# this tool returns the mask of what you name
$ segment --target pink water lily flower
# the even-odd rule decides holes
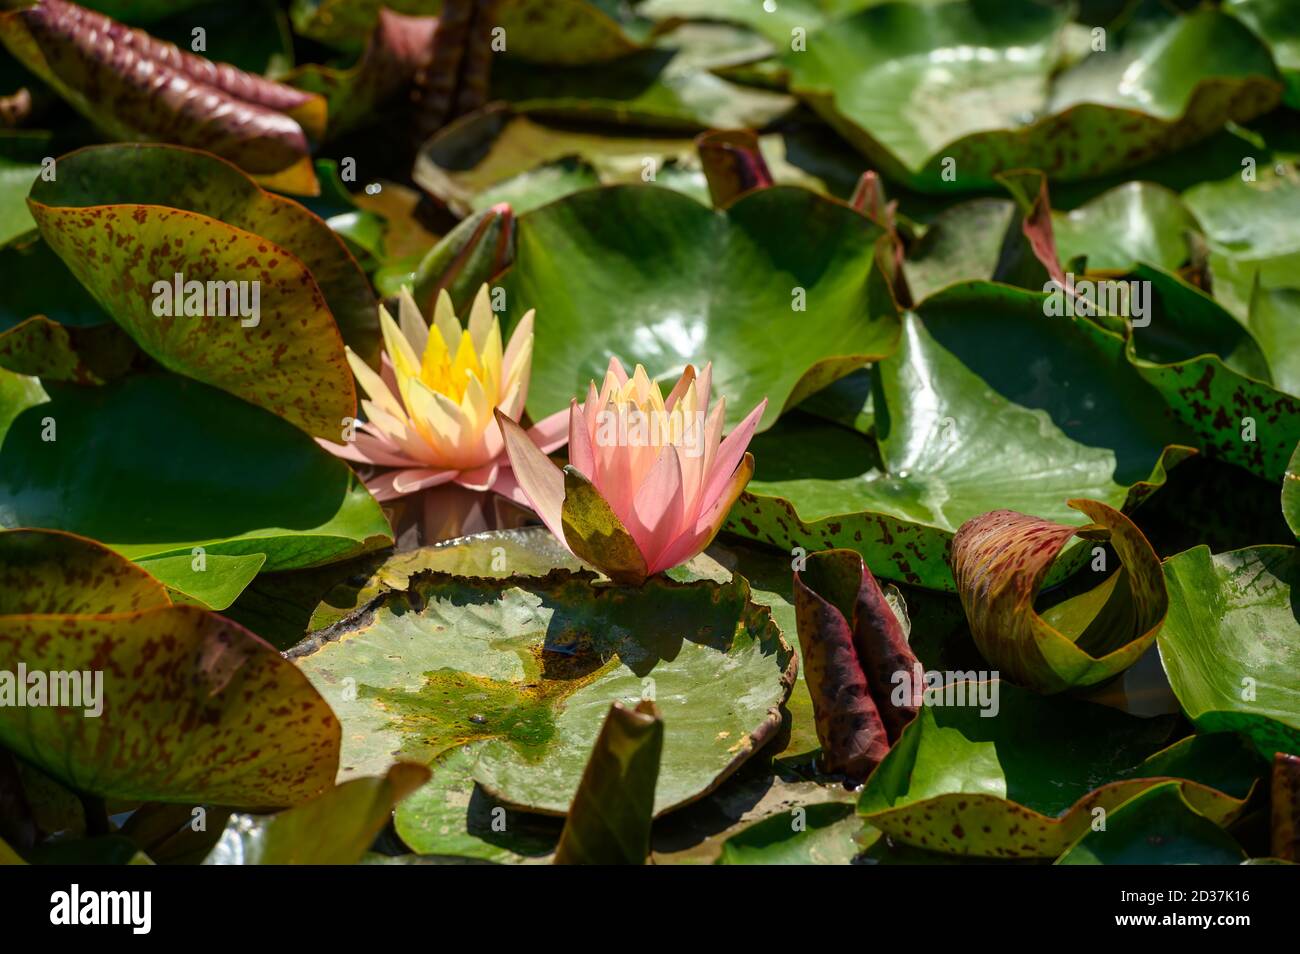
[[[523,412],[530,379],[534,312],[530,309],[521,320],[504,348],[499,322],[489,304],[488,287],[482,286],[471,307],[467,327],[462,328],[446,290],[439,292],[432,327],[426,322],[407,289],[400,294],[398,322],[381,305],[379,315],[384,344],[381,373],[377,373],[348,348],[347,359],[367,398],[360,401],[367,421],[357,424],[353,440],[341,445],[319,440],[328,451],[351,461],[391,469],[365,482],[377,500],[386,501],[451,482],[471,490],[496,492],[527,506],[506,455],[496,416],[515,423]],[[566,438],[566,414],[562,410],[529,428],[525,438],[540,455],[564,445]]]
[[[710,410],[711,364],[698,374],[689,365],[666,399],[639,364],[630,378],[616,358],[612,360],[599,392],[591,382],[585,404],[571,402],[568,421],[569,465],[561,472],[518,425],[499,415],[508,455],[521,488],[542,521],[574,554],[618,582],[639,585],[646,577],[684,563],[709,545],[752,475],[754,457],[745,451],[767,404],[765,399],[724,439],[725,397]]]

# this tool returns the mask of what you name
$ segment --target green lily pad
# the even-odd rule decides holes
[[[795,657],[766,610],[751,603],[745,581],[680,583],[656,577],[639,590],[596,585],[593,574],[557,570],[545,577],[496,580],[428,572],[412,577],[406,590],[385,592],[363,612],[304,641],[288,653],[337,708],[346,727],[340,780],[383,769],[396,757],[429,763],[456,746],[483,739],[473,776],[486,792],[504,803],[547,814],[565,814],[611,700],[635,700],[653,690],[668,729],[655,801],[658,814],[707,794],[775,733],[795,675]]]
[[[201,547],[208,557],[265,555],[265,571],[315,566],[391,543],[391,532],[380,508],[347,466],[286,422],[215,389],[174,375],[133,376],[100,388],[50,387],[51,400],[20,413],[8,430],[0,457],[0,527],[32,526],[66,530],[96,539],[131,559],[198,556],[194,548]],[[201,601],[232,583],[224,573],[213,582],[172,574],[168,583],[190,586]]]
[[[790,812],[778,813],[751,825],[726,840],[717,863],[725,865],[767,864],[849,864],[861,850],[855,838],[864,828],[862,820],[857,817],[851,805],[834,802],[827,802],[798,808]]]
[[[882,0],[775,0],[771,3],[753,2],[749,0],[646,0],[638,7],[642,15],[659,19],[679,18],[717,20],[740,23],[761,33],[779,47],[789,47],[795,27],[809,32],[835,17],[876,4]]]
[[[1159,391],[1163,402],[1193,437],[1187,442],[1207,454],[1243,468],[1269,480],[1280,480],[1300,435],[1300,396],[1288,394],[1269,383],[1258,342],[1203,293],[1172,275],[1151,266],[1139,266],[1134,276],[1149,283],[1152,297],[1149,327],[1135,328],[1127,345],[1130,359],[1140,375]]]
[[[271,816],[237,814],[229,819],[220,839],[202,863],[209,865],[288,865],[295,864],[334,865],[359,863],[390,818],[395,805],[430,778],[428,769],[423,766],[398,762],[382,777],[360,778],[330,789],[311,801]]]
[[[686,23],[656,37],[650,47],[612,62],[588,66],[552,67],[540,71],[535,65],[504,58],[493,64],[492,98],[507,101],[515,112],[568,120],[597,121],[637,127],[696,132],[708,128],[764,128],[793,111],[798,101],[782,92],[739,85],[716,75],[715,68],[764,56],[769,49],[762,37],[729,25],[713,23]]]
[[[72,534],[49,530],[17,529],[0,531],[0,615],[60,614],[73,615],[133,612],[172,604],[162,584],[142,568],[95,541]]]
[[[0,368],[0,443],[1,445],[12,423],[23,411],[48,401],[48,397],[38,378],[14,373]]]
[[[1239,816],[1262,768],[1255,756],[1235,735],[1192,736],[1162,750],[1173,725],[1170,718],[1141,719],[1109,708],[1062,698],[1047,699],[997,680],[980,683],[954,683],[949,705],[927,703],[867,782],[857,808],[868,822],[903,844],[954,854],[984,857],[1055,857],[1090,827],[1100,808],[1107,814],[1139,792],[1170,778],[1180,780],[1185,796],[1198,810],[1222,824]],[[972,704],[977,687],[986,694],[982,702],[996,701],[997,715],[986,719],[981,713],[994,710]],[[965,703],[955,692],[965,688]]]
[[[1284,0],[1225,0],[1223,7],[1224,12],[1239,18],[1268,45],[1287,85],[1284,102],[1293,109],[1300,108],[1300,24],[1295,15],[1295,9]]]
[[[1077,258],[1085,257],[1089,271],[1130,271],[1140,262],[1147,262],[1167,270],[1175,270],[1189,258],[1189,234],[1199,231],[1197,221],[1175,192],[1150,182],[1130,182],[1109,190],[1070,212],[1052,212],[1052,222],[1060,261],[1067,266]]]
[[[1189,804],[1176,781],[1151,787],[1115,809],[1109,816],[1104,830],[1087,832],[1055,862],[1064,865],[1240,864],[1247,856],[1233,838]]]
[[[1015,509],[1067,525],[1083,522],[1065,502],[1083,494],[1119,509],[1131,508],[1163,482],[1166,469],[1185,457],[1189,434],[1166,420],[1160,396],[1129,366],[1121,339],[1082,319],[1045,316],[1043,294],[976,282],[951,287],[931,297],[906,318],[899,351],[875,365],[874,420],[879,443],[832,424],[791,414],[751,443],[757,473],[727,519],[727,530],[785,549],[847,547],[862,553],[874,574],[931,588],[954,589],[947,556],[953,532],[967,519],[995,509]],[[1077,568],[1079,550],[1067,551],[1052,580]]]
[[[1267,49],[1236,19],[1211,8],[1176,17],[1167,14],[1139,15],[1107,37],[1109,46],[1056,73],[1063,60],[1065,12],[1024,0],[992,4],[962,1],[930,4],[887,3],[828,23],[807,35],[805,50],[793,49],[782,54],[792,88],[888,176],[924,191],[966,191],[993,186],[997,172],[1034,167],[1064,182],[1093,177],[1139,163],[1213,133],[1229,120],[1243,122],[1268,111],[1279,101],[1281,84]]]
[[[1300,755],[1300,690],[1294,677],[1300,665],[1300,622],[1294,598],[1300,583],[1300,560],[1294,547],[1262,546],[1215,554],[1202,545],[1171,558],[1163,564],[1171,598],[1169,615],[1157,641],[1169,681],[1185,713],[1202,732],[1237,731],[1249,737],[1261,753],[1270,758],[1277,751]]]
[[[758,428],[769,427],[783,409],[854,368],[892,351],[899,328],[885,280],[872,263],[881,230],[847,206],[796,187],[775,187],[750,193],[718,213],[676,192],[647,186],[617,186],[579,193],[519,218],[515,264],[503,282],[514,314],[533,307],[538,314],[528,409],[534,420],[567,406],[593,380],[601,380],[611,356],[645,365],[652,377],[676,377],[686,363],[713,362],[713,393],[727,397],[727,425],[733,426],[766,396],[770,404]]]
[[[57,181],[34,184],[30,204],[45,239],[111,316],[152,356],[163,364],[282,414],[315,435],[334,439],[355,408],[352,376],[344,358],[340,332],[362,356],[374,357],[378,342],[375,301],[360,267],[325,223],[290,200],[267,193],[231,165],[204,153],[158,145],[92,146],[59,159]],[[186,297],[164,310],[159,307],[159,280],[174,285],[176,273],[185,281],[259,281],[259,316],[176,314]],[[251,286],[242,304],[251,305]]]
[[[138,564],[171,589],[183,595],[188,601],[212,610],[223,610],[229,607],[244,590],[265,564],[267,556],[264,552],[240,555],[204,554],[201,559],[192,554],[175,555],[140,560]]]
[[[307,630],[314,631],[336,623],[367,604],[381,593],[406,589],[412,576],[426,570],[443,572],[459,576],[503,578],[531,576],[541,577],[558,568],[578,571],[585,566],[544,527],[530,527],[521,529],[488,531],[447,541],[434,545],[395,553],[387,557],[360,586],[349,580],[329,590],[313,614]]]
[[[38,615],[9,617],[0,633],[0,670],[16,673],[21,662],[27,669],[30,694],[32,672],[80,674],[83,684],[78,706],[31,706],[0,706],[0,743],[58,780],[82,792],[117,799],[222,804],[268,809],[306,800],[331,783],[338,766],[340,725],[325,701],[296,668],[272,648],[237,625],[192,606],[164,606],[138,612],[97,615]]]
[[[420,855],[466,858],[499,863],[522,863],[550,855],[554,850],[560,831],[554,820],[513,810],[497,802],[474,782],[473,772],[480,752],[488,742],[472,742],[446,751],[431,764],[432,779],[399,805],[394,816],[395,829],[402,841]]]

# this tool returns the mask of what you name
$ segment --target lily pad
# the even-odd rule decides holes
[[[171,374],[133,376],[100,388],[50,387],[51,400],[20,413],[7,432],[0,457],[0,526],[61,529],[97,539],[130,559],[182,556],[191,561],[200,546],[208,557],[265,555],[265,571],[315,566],[391,543],[390,529],[378,505],[349,468],[291,425],[213,388]],[[195,580],[195,595],[202,600],[213,584]],[[181,586],[185,578],[172,575],[168,582]]]
[[[214,610],[223,610],[229,607],[244,590],[265,564],[267,557],[265,553],[235,555],[217,554],[197,556],[192,553],[139,560],[140,565],[169,588],[183,595],[183,600]]]
[[[1137,795],[1110,813],[1104,830],[1087,832],[1057,860],[1058,865],[1240,864],[1247,855],[1232,837],[1189,804],[1176,781],[1155,786]]]
[[[589,66],[552,67],[539,71],[536,66],[502,58],[493,65],[492,98],[506,101],[517,112],[567,120],[596,121],[636,127],[695,132],[710,128],[764,128],[793,111],[798,101],[785,93],[735,84],[715,74],[715,69],[765,55],[769,47],[761,37],[729,25],[713,23],[686,23],[656,37],[650,47],[612,62]]]
[[[1295,675],[1300,669],[1300,620],[1295,601],[1300,584],[1300,560],[1294,547],[1262,546],[1215,554],[1202,545],[1171,558],[1164,563],[1171,599],[1167,623],[1157,638],[1161,656],[1170,683],[1185,713],[1202,732],[1238,731],[1250,738],[1261,753],[1270,758],[1277,751],[1300,755],[1300,690]]]
[[[456,746],[484,739],[473,776],[486,792],[508,804],[547,814],[565,814],[611,700],[632,701],[654,691],[667,728],[655,804],[657,815],[707,794],[775,733],[795,676],[795,657],[766,610],[751,603],[745,581],[680,583],[655,577],[640,590],[597,585],[593,574],[558,570],[542,578],[496,580],[428,572],[412,577],[406,590],[385,592],[364,611],[306,640],[288,653],[337,708],[346,727],[340,780],[383,769],[396,757],[429,763]]]
[[[0,366],[20,374],[38,376],[50,381],[98,383],[125,372],[140,353],[132,341],[79,283],[61,259],[34,232],[0,248],[0,273],[24,277],[22,281],[14,281],[0,304]]]
[[[1079,257],[1085,257],[1089,271],[1130,271],[1140,262],[1147,262],[1171,271],[1183,265],[1189,257],[1189,234],[1199,232],[1198,223],[1176,193],[1151,182],[1130,182],[1109,190],[1070,212],[1052,212],[1052,223],[1060,261],[1068,266]]]
[[[750,825],[725,841],[718,864],[730,865],[761,864],[849,864],[861,849],[854,838],[863,831],[864,823],[855,814],[851,805],[828,802],[798,808],[790,812],[779,813]]]
[[[63,532],[46,530],[18,529],[0,531],[0,615],[58,614],[75,615],[130,612],[170,605],[171,601],[161,583],[140,567],[93,540]]]
[[[1164,482],[1165,470],[1186,456],[1190,434],[1167,420],[1160,397],[1127,362],[1122,339],[1085,320],[1045,316],[1043,294],[978,282],[952,286],[930,298],[905,319],[899,351],[875,365],[874,418],[878,441],[831,424],[791,414],[751,443],[757,473],[729,516],[727,530],[785,549],[846,547],[862,553],[874,574],[928,587],[954,589],[947,558],[952,535],[965,520],[992,510],[1013,508],[1066,525],[1082,522],[1066,501],[1084,494],[1118,509],[1130,509]],[[1079,566],[1076,550],[1056,567],[1056,580]]]
[[[1262,768],[1255,755],[1232,734],[1190,737],[1162,750],[1174,725],[1169,717],[1142,719],[1105,707],[1061,698],[1049,700],[996,679],[990,682],[953,682],[936,704],[928,702],[864,787],[858,810],[868,822],[903,844],[954,854],[984,857],[1055,857],[1090,827],[1096,808],[1109,813],[1136,794],[1170,778],[1180,780],[1185,797],[1202,813],[1222,824],[1239,816]],[[997,710],[973,704],[977,689],[996,702]]]
[[[363,356],[376,357],[378,339],[375,300],[358,265],[330,227],[296,203],[266,192],[232,166],[204,153],[157,145],[94,146],[60,158],[58,180],[34,184],[30,203],[44,238],[100,303],[150,355],[169,368],[206,381],[284,415],[318,436],[337,438],[342,418],[356,412],[352,377],[344,359],[340,334]],[[170,308],[159,308],[159,280],[173,287],[178,273],[182,282],[259,282],[258,315],[237,314],[229,301],[206,292],[199,317],[186,306],[190,292],[168,295]],[[251,306],[251,285],[241,302]]]
[[[1039,168],[1056,180],[1071,181],[1102,175],[1146,160],[1214,133],[1228,120],[1243,122],[1269,111],[1280,99],[1281,84],[1267,49],[1237,19],[1207,8],[1182,16],[1135,16],[1124,28],[1109,33],[1109,46],[1060,71],[1066,13],[1025,0],[990,3],[961,1],[929,4],[888,3],[827,23],[806,37],[806,49],[784,52],[791,87],[887,175],[924,191],[964,191],[992,187],[996,173],[1019,168]]]
[[[519,218],[515,264],[503,282],[512,311],[536,308],[538,316],[528,408],[534,420],[567,406],[573,397],[585,395],[588,382],[602,379],[610,357],[644,365],[653,377],[677,378],[685,364],[713,362],[713,393],[727,397],[727,424],[732,427],[766,396],[769,402],[759,429],[770,427],[782,409],[853,369],[894,350],[899,326],[885,280],[872,264],[881,230],[845,205],[798,188],[776,187],[751,193],[717,213],[678,193],[656,187],[616,186],[578,193]]]
[[[370,848],[376,836],[389,821],[395,805],[430,778],[428,769],[424,766],[398,762],[384,776],[356,779],[331,789],[311,801],[271,816],[237,814],[230,818],[218,842],[203,863],[210,865],[334,865],[358,863]]]
[[[1300,539],[1300,443],[1292,457],[1284,478],[1282,493],[1282,506],[1285,519],[1296,536]]]
[[[1293,109],[1300,108],[1300,24],[1296,18],[1294,9],[1284,0],[1224,0],[1223,11],[1239,18],[1268,45],[1287,85],[1284,102]]]
[[[340,726],[327,704],[298,670],[271,647],[237,625],[192,606],[163,606],[138,612],[97,615],[40,615],[8,617],[0,631],[0,669],[14,674],[22,663],[30,673],[75,673],[99,686],[97,701],[81,693],[81,706],[0,706],[0,743],[73,789],[103,797],[270,808],[305,801],[330,784],[337,770]]]

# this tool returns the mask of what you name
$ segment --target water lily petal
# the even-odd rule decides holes
[[[424,468],[411,468],[402,470],[389,471],[377,476],[366,482],[367,488],[378,501],[385,502],[432,487],[450,482],[456,477],[458,472],[454,470],[436,470]]]
[[[450,354],[457,346],[461,336],[462,328],[455,315],[453,303],[446,289],[440,289],[436,301],[434,313],[434,325],[439,330],[444,346]]]
[[[647,566],[653,566],[657,557],[677,538],[682,530],[683,503],[682,478],[676,448],[670,445],[661,449],[645,480],[637,490],[631,510],[624,521],[646,560]]]
[[[496,417],[515,479],[522,489],[529,505],[560,542],[565,543],[561,513],[565,495],[563,474],[533,442],[519,424],[498,411]]]
[[[527,431],[528,435],[539,447],[544,453],[549,453],[563,446],[568,439],[568,421],[571,410],[562,410],[549,415],[536,423]]]
[[[709,508],[714,500],[719,496],[732,480],[735,469],[745,452],[767,404],[767,400],[763,399],[735,429],[721,442],[707,478],[707,483],[702,499],[702,507]]]
[[[399,327],[403,335],[410,343],[414,354],[421,355],[425,352],[429,334],[429,329],[407,286],[402,286],[399,295]]]
[[[485,491],[491,489],[496,482],[500,471],[500,463],[494,461],[481,467],[460,472],[455,479],[455,483],[470,490]]]

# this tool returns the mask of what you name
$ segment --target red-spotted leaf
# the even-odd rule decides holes
[[[994,511],[971,519],[961,526],[953,539],[951,562],[958,592],[975,641],[985,658],[1014,680],[1046,693],[1096,684],[1132,665],[1154,641],[1168,609],[1168,596],[1158,557],[1139,529],[1119,511],[1095,500],[1070,500],[1069,505],[1087,515],[1094,523],[1083,527],[1065,525],[1008,510]],[[1034,604],[1048,571],[1071,537],[1077,534],[1087,539],[1108,540],[1123,564],[1099,586],[1040,615]],[[1104,554],[1094,558],[1093,568],[1104,567]]]
[[[794,574],[794,590],[798,632],[803,655],[805,680],[811,696],[825,771],[863,779],[882,759],[917,712],[919,680],[910,681],[916,663],[899,620],[859,554],[839,548],[810,555],[803,570]],[[900,694],[897,672],[909,674]]]
[[[99,543],[81,536],[56,530],[17,529],[0,532],[0,615],[129,613],[171,604],[165,587],[142,568]]]
[[[376,110],[405,90],[429,64],[437,18],[425,16],[405,16],[382,7],[369,41],[359,60],[351,68],[343,69],[307,63],[285,79],[299,89],[322,96],[328,104],[327,138],[332,138],[377,120]]]
[[[156,140],[200,148],[231,160],[265,183],[289,191],[314,195],[319,189],[310,160],[310,138],[318,138],[323,130],[326,106],[322,98],[190,53],[65,0],[40,0],[35,5],[0,15],[0,39],[18,59],[107,134],[121,140]]]
[[[305,801],[332,784],[338,769],[341,727],[329,706],[297,668],[259,638],[224,618],[191,606],[163,606],[134,613],[12,616],[0,618],[0,673],[26,672],[26,682],[0,680],[0,744],[77,791],[118,799],[221,804],[253,808],[279,807]]]
[[[1300,756],[1279,752],[1274,755],[1271,783],[1271,853],[1275,857],[1294,862],[1300,862]]]
[[[323,223],[291,201],[268,195],[228,164],[192,151],[160,146],[104,146],[81,150],[60,159],[57,181],[35,183],[28,203],[44,238],[103,307],[147,353],[169,369],[223,389],[278,414],[315,436],[337,439],[346,417],[355,415],[355,390],[331,304],[363,352],[373,324],[373,300],[353,259]]]

